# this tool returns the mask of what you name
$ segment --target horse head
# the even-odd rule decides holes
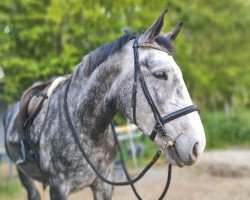
[[[163,25],[164,17],[166,12],[165,10],[147,31],[134,40],[129,41],[124,47],[121,52],[123,58],[121,63],[122,70],[114,85],[116,99],[118,110],[122,111],[132,122],[134,122],[145,135],[150,136],[157,122],[154,110],[147,96],[148,92],[152,101],[158,112],[159,116],[165,116],[193,104],[183,78],[182,73],[179,67],[176,63],[173,57],[174,42],[182,26],[182,22],[173,29],[173,30],[166,34],[160,34]],[[166,134],[155,134],[154,142],[166,152],[167,161],[174,165],[183,166],[192,164],[196,161],[199,154],[203,152],[206,143],[204,129],[198,112],[193,111],[161,125]],[[145,94],[145,89],[142,83],[135,79],[140,79],[142,75],[143,77],[147,92]],[[140,67],[139,72],[135,68],[137,64]],[[133,49],[137,48],[136,53]],[[135,78],[135,72],[138,75]],[[171,143],[169,142],[171,138]],[[135,97],[136,92],[136,101]]]

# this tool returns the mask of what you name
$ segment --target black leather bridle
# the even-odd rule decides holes
[[[154,141],[155,137],[156,137],[157,133],[161,133],[164,137],[168,137],[169,141],[170,142],[165,145],[171,145],[175,142],[173,137],[169,134],[167,134],[165,128],[164,130],[164,125],[169,122],[180,117],[188,114],[199,110],[195,105],[191,105],[171,113],[163,117],[162,117],[155,104],[150,94],[140,66],[139,59],[139,55],[138,48],[141,47],[145,47],[157,49],[161,51],[164,51],[170,54],[165,48],[159,46],[159,47],[149,43],[145,43],[139,44],[138,43],[139,36],[134,41],[133,47],[134,57],[134,79],[132,95],[132,101],[133,117],[133,121],[137,126],[136,111],[136,101],[138,80],[138,78],[143,92],[152,111],[154,115],[155,121],[155,125],[149,137],[150,139]]]
[[[155,48],[156,49],[167,52],[165,48],[152,45],[153,44],[145,43],[138,45],[138,38],[136,38],[133,45],[134,57],[134,81],[132,95],[133,117],[134,123],[137,124],[136,119],[136,103],[137,85],[138,79],[139,79],[143,92],[153,113],[156,122],[152,132],[149,139],[154,140],[157,133],[161,133],[164,136],[168,136],[170,141],[174,144],[174,138],[170,135],[165,132],[163,125],[175,119],[187,114],[195,111],[199,111],[197,107],[194,105],[189,106],[174,112],[166,116],[162,117],[161,116],[149,93],[144,77],[140,67],[139,61],[139,57],[138,48],[141,47]],[[67,96],[71,80],[71,76],[67,83],[65,90],[63,102],[65,111],[65,116],[70,129],[72,133],[74,139],[80,151],[87,162],[99,178],[106,183],[114,186],[131,185],[132,188],[137,198],[140,200],[142,199],[136,190],[133,184],[141,179],[146,173],[155,163],[163,152],[162,150],[158,150],[152,160],[141,172],[136,178],[132,179],[129,176],[125,167],[123,166],[126,176],[128,180],[123,182],[114,182],[107,179],[99,173],[99,171],[94,165],[89,157],[89,156],[81,144],[69,114],[67,102]],[[158,200],[162,200],[166,194],[170,185],[171,177],[172,166],[173,165],[169,164],[167,181],[164,189]],[[119,144],[116,136],[114,127],[112,126],[115,140],[119,150]],[[170,146],[168,144],[164,147]]]

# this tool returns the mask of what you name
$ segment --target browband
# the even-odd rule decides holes
[[[151,48],[159,50],[165,52],[170,55],[173,55],[169,52],[171,51],[169,51],[165,48],[161,46],[150,43],[144,42],[146,43],[138,44],[137,47]]]

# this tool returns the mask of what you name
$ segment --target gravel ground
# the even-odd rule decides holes
[[[200,158],[196,165],[190,167],[180,168],[174,167],[173,169],[171,186],[165,198],[171,200],[227,200],[250,200],[250,150],[228,150],[226,151],[213,151],[204,153]],[[164,187],[167,173],[167,165],[165,164],[153,168],[136,186],[143,199],[148,200],[157,199],[159,195]],[[113,200],[132,200],[136,199],[130,188],[126,186],[127,187],[118,187],[114,189]],[[86,199],[87,200],[93,199],[90,190],[85,190],[71,196],[70,200]],[[137,170],[133,170],[131,174],[136,174]]]
[[[173,169],[171,186],[165,198],[171,200],[250,200],[250,150],[228,150],[226,151],[213,151],[204,153],[199,160],[194,166],[181,168],[174,167]],[[136,186],[143,199],[144,200],[151,200],[158,198],[165,184],[167,172],[167,164],[162,164],[153,168],[149,172]],[[117,187],[114,189],[113,200],[134,200],[136,199],[129,186]],[[93,198],[90,189],[87,188],[70,196],[69,200],[92,200]],[[140,170],[132,170],[131,173],[133,175],[137,174]],[[25,195],[18,199],[19,200],[25,200]],[[47,200],[49,199],[48,192],[45,194]]]

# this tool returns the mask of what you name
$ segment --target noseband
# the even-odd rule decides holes
[[[140,83],[140,84],[145,97],[146,97],[148,103],[154,115],[155,121],[155,125],[149,137],[153,142],[155,138],[157,134],[157,133],[161,133],[164,137],[168,137],[168,142],[165,147],[173,145],[175,141],[173,137],[169,134],[167,134],[164,125],[169,122],[180,117],[188,114],[199,110],[195,105],[191,105],[171,113],[163,117],[162,117],[155,104],[150,94],[140,66],[139,59],[139,55],[138,48],[141,47],[145,47],[157,49],[161,51],[168,52],[166,53],[171,54],[164,48],[159,46],[159,47],[149,43],[146,43],[138,44],[138,40],[138,36],[134,41],[133,47],[134,57],[134,80],[132,92],[132,101],[133,117],[133,121],[137,126],[136,113],[136,105],[137,101],[136,100],[137,92],[138,78]]]

